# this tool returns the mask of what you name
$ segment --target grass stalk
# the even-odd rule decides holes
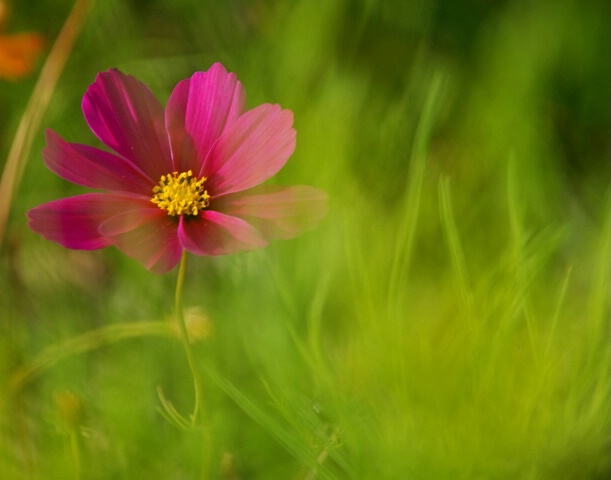
[[[445,235],[448,246],[451,256],[452,264],[455,272],[459,293],[464,307],[470,319],[473,306],[473,296],[466,265],[464,254],[454,216],[452,207],[449,180],[446,178],[442,178],[439,184],[439,196],[440,212]]]
[[[18,125],[17,131],[13,140],[0,181],[0,249],[2,245],[14,194],[20,183],[31,149],[33,141],[38,132],[42,120],[46,112],[57,83],[72,50],[79,33],[95,0],[77,0],[74,5],[49,53]]]
[[[401,297],[399,293],[400,286],[404,284],[411,259],[412,250],[419,213],[422,189],[426,167],[427,151],[433,124],[434,116],[438,104],[443,82],[441,75],[436,75],[433,79],[415,134],[414,141],[410,157],[410,165],[405,196],[401,210],[402,218],[397,231],[389,283],[387,304],[392,307]]]

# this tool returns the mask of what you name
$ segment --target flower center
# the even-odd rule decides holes
[[[181,173],[175,172],[162,176],[159,184],[153,188],[153,195],[151,202],[155,204],[161,209],[167,211],[168,215],[172,216],[183,215],[198,215],[199,211],[205,209],[209,204],[210,197],[204,187],[205,177],[198,179],[194,177],[191,170]]]

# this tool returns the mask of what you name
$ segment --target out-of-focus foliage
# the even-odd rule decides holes
[[[440,0],[254,0],[98,0],[70,57],[43,123],[67,140],[100,146],[80,114],[81,97],[98,72],[115,66],[145,81],[164,103],[176,82],[220,60],[244,82],[250,106],[273,101],[294,111],[298,150],[278,177],[278,183],[315,185],[330,193],[330,213],[317,232],[256,252],[227,258],[189,258],[184,304],[201,308],[213,331],[195,346],[205,382],[218,479],[315,478],[346,478],[603,479],[611,474],[609,400],[609,13],[608,2]],[[69,251],[35,236],[26,226],[25,211],[39,203],[85,191],[54,176],[42,164],[43,131],[37,133],[23,181],[15,195],[0,260],[0,478],[69,478],[74,470],[68,427],[77,425],[84,478],[196,478],[201,461],[200,437],[173,428],[158,414],[157,384],[184,412],[192,403],[191,379],[178,341],[148,330],[149,321],[165,321],[171,316],[175,275],[155,276],[112,249],[93,252]],[[65,0],[12,2],[11,30],[40,31],[52,44],[73,2]],[[17,83],[0,82],[0,167],[5,159],[36,76]],[[65,405],[64,398],[78,398],[78,420]]]

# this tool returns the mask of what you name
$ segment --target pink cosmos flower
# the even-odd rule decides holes
[[[93,132],[113,153],[89,146],[65,141],[53,131],[47,130],[43,159],[49,169],[69,182],[103,191],[56,200],[31,209],[28,213],[30,227],[39,234],[68,248],[90,250],[114,246],[152,271],[162,273],[170,270],[179,262],[183,249],[197,255],[220,255],[264,247],[271,238],[291,238],[314,226],[326,213],[326,193],[308,186],[260,185],[278,172],[295,150],[295,135],[292,112],[277,105],[264,104],[246,111],[244,90],[234,73],[228,73],[219,62],[205,72],[198,72],[175,87],[164,110],[147,86],[133,77],[114,69],[99,74],[84,96],[82,106],[85,119]]]

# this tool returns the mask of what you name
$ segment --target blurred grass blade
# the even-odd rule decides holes
[[[522,223],[518,205],[519,193],[517,189],[516,173],[515,172],[516,168],[515,163],[516,163],[515,154],[511,154],[508,161],[507,172],[507,199],[509,218],[510,228],[515,257],[518,258],[521,250],[523,240]]]
[[[426,166],[427,152],[434,118],[439,102],[442,83],[442,76],[438,74],[433,77],[427,98],[419,121],[416,130],[412,150],[410,156],[410,164],[406,189],[403,204],[400,210],[403,219],[398,226],[392,262],[388,292],[388,305],[393,305],[399,297],[398,290],[405,280],[405,276],[409,266],[420,207],[421,194]]]
[[[534,347],[536,343],[536,337],[534,325],[534,316],[527,291],[529,287],[525,270],[525,262],[523,256],[524,243],[522,227],[522,222],[518,203],[520,198],[517,186],[516,175],[516,161],[515,156],[513,153],[508,160],[507,175],[507,200],[511,234],[512,238],[514,265],[517,285],[517,289],[522,290],[523,296],[523,300],[519,303],[524,315],[527,323],[531,347],[536,358],[537,357],[536,348]]]
[[[82,27],[95,0],[77,0],[74,5],[48,55],[21,119],[7,158],[0,183],[0,249],[2,245],[14,193],[19,185],[30,153],[32,142],[36,135],[60,76],[72,50],[77,36]]]
[[[609,191],[606,192],[604,205],[606,205],[604,217],[600,230],[600,243],[597,245],[599,254],[599,266],[593,276],[594,282],[593,286],[590,291],[588,314],[589,318],[596,319],[604,319],[603,325],[607,326],[610,306],[609,290],[610,284],[609,266],[611,262],[611,253],[609,246],[611,243],[611,213],[609,210]]]
[[[572,266],[567,271],[567,272],[559,294],[556,306],[549,330],[547,344],[545,347],[544,358],[549,359],[551,348],[555,340],[556,332],[563,306],[564,306],[572,271]]]
[[[194,426],[193,418],[191,422],[190,422],[180,415],[172,403],[166,399],[161,386],[157,386],[157,391],[162,407],[157,408],[158,412],[171,424],[181,429],[188,431],[193,430]]]
[[[350,478],[356,477],[344,451],[340,447],[342,443],[342,430],[336,426],[325,416],[317,402],[313,402],[311,398],[297,395],[293,391],[291,395],[280,394],[273,389],[268,382],[262,379],[263,386],[271,400],[271,404],[282,416],[291,427],[300,434],[302,438],[308,438],[310,443],[318,450],[317,463],[321,465],[328,457],[332,458],[343,471],[350,473]],[[311,469],[305,478],[309,478],[316,473],[316,469]]]
[[[456,276],[460,296],[467,313],[472,312],[473,302],[473,296],[468,275],[464,254],[454,216],[451,201],[449,178],[441,178],[439,184],[439,199],[441,220],[450,253],[453,266]],[[467,316],[471,319],[471,314]]]
[[[274,438],[293,456],[304,464],[315,470],[320,479],[335,480],[337,477],[326,469],[318,464],[317,458],[317,454],[307,443],[282,425],[275,417],[258,406],[239,390],[230,382],[223,378],[210,367],[206,367],[206,372],[210,377],[248,416],[270,434]]]
[[[99,329],[87,332],[48,347],[32,360],[19,369],[12,377],[9,383],[9,392],[15,394],[28,382],[62,360],[76,355],[85,353],[122,340],[147,336],[176,336],[176,329],[170,322],[158,321],[141,322],[142,321],[108,325]]]

